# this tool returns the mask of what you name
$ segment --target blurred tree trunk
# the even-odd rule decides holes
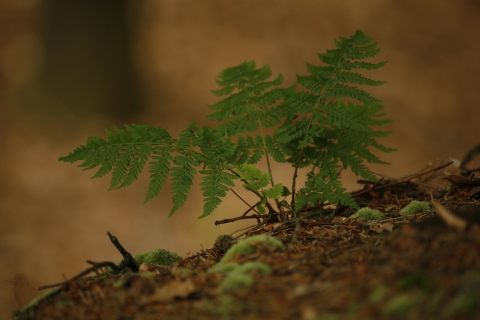
[[[91,113],[101,113],[110,115],[118,119],[126,119],[140,112],[141,104],[135,80],[130,52],[131,34],[131,29],[128,23],[128,0],[121,0],[108,2],[88,0],[80,1],[47,1],[46,6],[46,13],[47,17],[45,35],[45,63],[44,72],[40,79],[43,90],[47,90],[48,100],[52,98],[76,115],[87,115]],[[41,108],[50,108],[47,104]]]

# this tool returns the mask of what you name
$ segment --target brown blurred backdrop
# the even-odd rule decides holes
[[[212,216],[197,221],[202,205],[199,191],[195,192],[184,207],[169,220],[170,194],[167,190],[146,205],[142,204],[148,185],[148,174],[144,173],[132,187],[107,193],[109,178],[90,180],[94,172],[83,172],[74,165],[61,163],[56,160],[84,142],[89,135],[103,135],[103,128],[126,123],[143,123],[162,126],[175,135],[193,121],[206,126],[207,104],[217,101],[209,91],[216,88],[214,78],[223,68],[253,59],[260,65],[270,63],[274,73],[283,72],[286,86],[295,82],[295,74],[306,74],[305,62],[319,63],[316,54],[332,47],[334,38],[351,36],[358,28],[378,41],[381,49],[379,60],[389,60],[388,66],[370,76],[390,83],[374,90],[374,94],[383,100],[389,117],[395,121],[389,127],[395,134],[382,142],[387,146],[399,148],[399,152],[383,157],[393,165],[374,169],[396,177],[419,169],[436,157],[462,157],[467,150],[480,142],[479,127],[480,109],[477,105],[480,95],[480,6],[477,0],[393,1],[262,0],[228,1],[217,0],[189,1],[147,0],[103,2],[94,1],[0,0],[0,310],[0,318],[9,319],[12,308],[18,308],[11,285],[15,274],[23,274],[29,282],[17,287],[17,296],[25,303],[37,294],[35,287],[69,278],[87,267],[86,259],[97,261],[122,259],[105,234],[109,230],[134,254],[160,247],[183,254],[211,246],[216,235],[242,228],[245,224],[213,226],[214,220],[241,215],[244,205],[230,196]],[[347,175],[345,184],[351,189],[355,188],[354,177]],[[278,180],[288,181],[286,174]]]

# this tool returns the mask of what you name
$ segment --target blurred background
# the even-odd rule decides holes
[[[133,255],[160,247],[183,255],[211,247],[216,236],[245,227],[253,222],[214,226],[214,221],[241,215],[246,207],[236,198],[230,197],[209,217],[198,221],[202,204],[197,180],[187,204],[171,218],[167,219],[172,204],[168,188],[146,205],[142,204],[148,185],[148,173],[142,174],[137,182],[125,189],[108,192],[109,178],[89,180],[95,171],[83,172],[74,165],[56,161],[94,135],[103,136],[104,128],[134,123],[162,126],[175,136],[195,120],[201,125],[212,125],[205,117],[207,105],[218,101],[209,91],[216,88],[215,77],[223,68],[256,59],[258,66],[269,63],[274,74],[282,71],[285,86],[294,83],[296,74],[306,74],[305,61],[318,64],[317,53],[332,48],[334,38],[351,36],[358,28],[380,43],[379,61],[389,60],[386,67],[368,76],[390,82],[370,92],[383,100],[389,118],[395,121],[387,127],[395,133],[381,142],[400,151],[381,157],[393,165],[372,168],[391,177],[414,173],[436,157],[461,158],[470,148],[479,143],[480,97],[480,3],[472,0],[399,1],[255,0],[230,1],[144,0],[92,1],[0,0],[0,319],[9,319],[12,309],[18,308],[38,294],[36,287],[70,278],[88,267],[85,261],[121,260],[121,256],[109,241],[106,232],[112,232]],[[355,178],[347,172],[344,184],[351,190],[356,188]],[[277,181],[289,183],[289,175],[283,174]]]

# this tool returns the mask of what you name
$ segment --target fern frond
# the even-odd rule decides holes
[[[343,84],[337,83],[331,89],[326,91],[326,98],[330,98],[330,97],[339,99],[344,98],[349,98],[354,99],[367,104],[372,103],[377,103],[382,102],[375,98],[365,91],[352,86],[348,86]]]
[[[187,198],[187,194],[190,192],[191,186],[193,182],[194,176],[197,172],[194,167],[197,163],[190,157],[182,156],[178,156],[173,159],[173,163],[177,166],[172,167],[170,171],[172,177],[171,182],[172,199],[173,207],[170,212],[169,217],[170,217],[183,205]]]
[[[219,131],[206,127],[201,129],[197,129],[199,137],[195,142],[195,146],[200,147],[202,157],[202,161],[204,161],[208,167],[210,162],[213,163],[209,166],[217,166],[218,162],[225,162],[234,155],[237,147],[230,139]]]
[[[131,177],[130,172],[132,164],[132,158],[137,150],[136,151],[135,145],[127,144],[122,148],[122,152],[117,157],[113,166],[112,178],[109,190],[118,189],[122,182],[126,180],[127,176]]]
[[[351,168],[355,174],[368,178],[375,178],[363,163],[385,163],[372,152],[372,148],[385,152],[395,151],[378,143],[377,139],[387,136],[390,132],[373,129],[391,122],[385,116],[379,100],[366,91],[365,87],[383,85],[385,81],[374,80],[351,70],[375,70],[384,66],[386,62],[372,63],[364,60],[376,56],[379,51],[377,43],[358,30],[352,37],[335,39],[335,48],[319,54],[320,65],[307,63],[308,75],[297,77],[297,83],[287,89],[278,88],[284,79],[281,74],[273,78],[269,65],[257,68],[254,61],[246,61],[239,65],[223,70],[216,79],[219,89],[211,91],[222,99],[209,107],[212,111],[207,117],[220,122],[217,128],[201,128],[194,123],[181,132],[178,139],[173,139],[164,129],[145,125],[127,125],[123,128],[106,129],[106,139],[89,137],[86,143],[58,160],[66,162],[80,162],[79,166],[86,170],[98,168],[92,178],[99,178],[111,173],[109,190],[121,188],[133,184],[147,164],[150,176],[148,189],[144,202],[148,201],[159,194],[170,177],[171,181],[172,203],[171,216],[184,204],[192,187],[194,176],[198,172],[202,175],[201,182],[204,206],[201,218],[209,215],[221,202],[236,179],[241,178],[245,187],[261,198],[256,205],[258,212],[262,213],[272,209],[267,199],[275,199],[279,210],[294,208],[296,212],[307,206],[321,202],[338,203],[356,207],[356,203],[341,185],[339,174],[342,168]],[[287,162],[295,168],[295,179],[298,168],[309,168],[306,184],[299,192],[292,183],[292,204],[278,198],[291,194],[287,187],[274,183],[270,164],[271,158],[277,162]],[[269,173],[264,173],[250,165],[261,161],[265,155]]]
[[[221,72],[216,81],[219,86],[224,88],[212,92],[215,94],[221,96],[229,93],[228,97],[214,104],[209,106],[214,112],[208,115],[209,119],[223,122],[217,129],[228,134],[230,137],[248,132],[253,132],[260,127],[270,128],[281,122],[283,115],[278,108],[273,113],[271,107],[281,98],[285,90],[281,90],[276,87],[282,83],[283,79],[281,73],[277,78],[272,81],[266,81],[271,75],[269,64],[257,69],[254,61],[246,61],[237,67],[228,68]]]
[[[374,63],[362,61],[373,57],[380,52],[375,41],[358,30],[352,37],[335,40],[335,49],[317,54],[323,65],[307,64],[308,76],[297,76],[297,82],[304,90],[287,94],[286,101],[292,109],[274,135],[277,141],[298,151],[285,159],[297,168],[307,167],[312,165],[320,171],[296,198],[295,210],[300,210],[303,206],[328,199],[332,204],[335,199],[344,204],[355,205],[352,198],[344,195],[344,191],[335,177],[338,173],[338,162],[342,163],[342,168],[350,167],[357,175],[373,177],[362,162],[385,163],[369,151],[370,146],[382,151],[392,151],[377,143],[376,139],[387,133],[373,130],[372,127],[386,124],[390,121],[381,113],[382,107],[379,100],[363,89],[359,89],[356,85],[369,86],[377,86],[387,83],[383,81],[373,80],[351,70],[355,69],[372,70],[382,67],[386,62]],[[342,99],[355,100],[358,104],[351,103],[345,104]],[[320,177],[328,177],[327,172],[330,178],[322,182]]]
[[[264,188],[268,185],[270,181],[270,177],[268,173],[263,172],[257,168],[247,164],[243,164],[237,167],[237,171],[240,176],[240,180],[241,179],[248,182],[242,186],[245,187],[243,188],[258,191],[262,188]]]
[[[299,211],[308,205],[312,206],[318,203],[322,203],[327,201],[330,203],[337,203],[354,208],[359,208],[355,201],[350,194],[345,192],[346,190],[342,186],[341,182],[334,176],[329,175],[327,180],[325,174],[319,173],[310,178],[306,183],[304,188],[300,190],[301,193],[297,196],[295,206],[295,212]]]
[[[135,181],[140,173],[152,152],[152,145],[159,143],[169,144],[173,141],[169,135],[164,129],[141,125],[134,125],[130,126],[126,126],[126,130],[117,128],[110,130],[106,129],[107,141],[97,137],[90,137],[87,141],[86,145],[77,148],[67,156],[58,160],[68,162],[84,161],[78,166],[83,167],[87,170],[100,166],[99,170],[94,174],[92,178],[98,178],[112,172],[112,177],[109,189],[121,188],[129,185]]]
[[[203,192],[204,200],[204,206],[202,215],[198,218],[203,218],[211,214],[217,207],[221,202],[220,198],[225,197],[228,191],[230,190],[229,187],[234,186],[233,180],[239,178],[232,174],[225,172],[225,168],[219,167],[211,169],[206,169],[199,172],[205,176],[202,177],[201,188]]]
[[[170,212],[169,217],[170,217],[183,205],[187,198],[187,194],[190,192],[194,177],[197,171],[194,167],[198,167],[201,163],[197,160],[197,155],[194,151],[195,142],[194,141],[197,136],[196,130],[197,128],[196,123],[181,132],[179,140],[176,142],[175,146],[180,155],[174,157],[173,162],[175,166],[170,169],[171,177],[171,186],[173,207]]]
[[[284,149],[282,144],[279,143],[273,138],[269,135],[265,135],[265,144],[267,149],[267,153],[271,155],[274,160],[279,163],[283,163],[286,162],[286,155],[289,155],[290,153],[285,154],[285,149]]]
[[[351,83],[361,85],[375,86],[379,86],[388,83],[385,81],[376,81],[365,77],[357,73],[343,71],[345,72],[340,72],[336,80],[340,82],[347,83]]]
[[[342,69],[347,70],[359,69],[370,70],[374,70],[382,68],[383,66],[387,64],[387,62],[372,63],[368,62],[360,61],[353,61],[346,59],[346,60],[342,62],[341,67]]]
[[[262,194],[267,198],[275,199],[279,199],[281,197],[285,187],[281,184],[279,183],[277,184],[276,184],[270,188],[262,191]]]
[[[153,198],[159,194],[163,188],[165,184],[170,171],[170,161],[173,160],[172,156],[170,155],[173,151],[172,147],[168,145],[158,146],[153,147],[152,157],[152,161],[150,162],[149,169],[150,177],[149,186],[146,197],[143,203],[146,203]]]

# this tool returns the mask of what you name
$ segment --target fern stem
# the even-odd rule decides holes
[[[260,120],[256,114],[255,115],[255,116],[260,132],[262,138],[263,150],[264,151],[267,163],[268,172],[270,176],[270,181],[272,188],[274,185],[273,177],[272,173],[270,161],[265,140],[265,135],[263,126]]]
[[[274,185],[273,177],[272,173],[270,161],[268,152],[265,150],[264,150],[265,152],[267,164],[268,170],[268,172],[270,176],[270,181],[272,188]]]
[[[296,185],[296,180],[298,176],[298,161],[297,164],[295,167],[292,184],[292,192],[291,207],[295,213],[295,209],[294,207],[295,203]]]
[[[232,189],[234,188],[230,188],[231,191],[243,202],[250,208],[249,211],[252,210],[256,212],[258,215],[259,213],[255,210],[254,206],[256,205],[252,206],[245,200],[234,190]],[[245,214],[249,212],[247,210],[247,212],[243,214],[245,215]]]
[[[258,116],[255,116],[256,120],[260,129],[261,136],[262,138],[263,148],[265,155],[267,164],[268,172],[270,177],[270,181],[272,188],[275,184],[274,183],[271,165],[270,162],[270,158],[268,153],[266,144],[265,139],[265,135],[263,126]],[[278,211],[281,211],[281,207],[280,203],[276,198],[275,201]],[[268,201],[266,205],[271,212],[274,209],[270,207],[272,206],[268,206]]]

